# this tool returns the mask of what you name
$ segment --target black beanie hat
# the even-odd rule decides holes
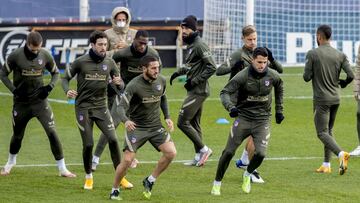
[[[181,21],[181,26],[184,26],[189,28],[193,30],[194,31],[198,30],[197,29],[197,19],[194,15],[190,15],[183,19],[182,23]]]

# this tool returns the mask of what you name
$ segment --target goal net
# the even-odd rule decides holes
[[[322,24],[327,24],[331,26],[333,31],[332,38],[332,46],[342,51],[347,55],[350,62],[354,63],[355,57],[359,46],[360,30],[360,0],[249,0],[204,0],[204,24],[203,37],[210,47],[218,64],[222,63],[231,53],[242,46],[241,35],[241,31],[242,27],[248,24],[252,24],[256,26],[258,34],[258,46],[266,46],[270,48],[277,60],[286,65],[297,65],[304,64],[306,52],[311,49],[317,46],[316,43],[315,33],[318,26]],[[253,22],[248,23],[249,13],[252,13]]]

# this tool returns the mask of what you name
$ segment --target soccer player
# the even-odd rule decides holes
[[[154,56],[160,60],[158,52],[154,49],[148,46],[149,36],[148,32],[143,30],[139,30],[136,34],[135,38],[131,46],[120,50],[114,53],[113,58],[116,63],[120,63],[120,67],[121,75],[122,79],[126,85],[135,77],[142,74],[142,68],[140,65],[140,61],[142,57],[147,56]],[[99,163],[100,157],[107,143],[107,138],[102,134],[99,139],[95,152],[92,163],[92,168],[94,171]],[[119,125],[121,121],[118,109],[120,102],[120,98],[118,94],[111,110],[111,114],[114,122],[115,128]],[[124,179],[121,185],[125,187],[132,187],[132,184],[130,184]],[[132,168],[137,161],[135,158]]]
[[[317,30],[316,36],[318,48],[311,50],[307,53],[305,67],[303,77],[306,83],[312,80],[314,115],[314,121],[318,137],[324,145],[324,162],[316,171],[320,173],[331,173],[330,161],[332,152],[338,156],[340,164],[339,169],[339,174],[342,175],[346,172],[348,163],[350,156],[348,152],[343,151],[337,143],[332,135],[332,130],[335,122],[336,114],[340,104],[339,89],[338,87],[344,88],[353,80],[354,76],[349,63],[345,54],[330,46],[330,40],[332,33],[331,27],[327,25],[320,25]],[[346,80],[339,79],[341,70],[345,71],[347,76]]]
[[[209,95],[210,91],[208,80],[216,71],[216,66],[209,48],[200,37],[197,28],[197,20],[195,16],[189,15],[181,23],[182,37],[183,41],[188,44],[187,51],[188,52],[185,61],[185,67],[180,68],[174,73],[172,75],[170,79],[170,85],[177,76],[186,74],[187,76],[186,84],[184,86],[187,91],[187,96],[184,101],[179,114],[177,125],[188,138],[193,142],[195,150],[195,156],[193,161],[184,164],[186,165],[197,166],[203,166],[213,151],[203,143],[200,123],[203,105],[204,102]]]
[[[160,109],[163,111],[165,121],[171,133],[174,129],[173,123],[170,117],[165,92],[166,86],[166,82],[165,78],[159,75],[159,68],[160,64],[157,57],[149,56],[145,56],[141,59],[140,66],[144,72],[130,81],[126,87],[125,92],[121,100],[119,109],[121,113],[121,120],[125,125],[127,132],[125,136],[123,160],[117,168],[112,190],[110,195],[110,199],[121,200],[120,191],[118,187],[120,180],[124,177],[134,158],[138,149],[148,141],[153,145],[155,149],[163,153],[159,160],[157,165],[150,176],[146,177],[143,181],[144,190],[143,194],[145,198],[150,199],[152,189],[156,180],[160,175],[169,165],[176,155],[176,149],[174,144],[171,139],[170,135],[164,128],[161,123],[160,116]]]
[[[50,143],[51,150],[58,166],[60,176],[67,177],[76,177],[76,175],[70,172],[66,167],[61,144],[56,131],[53,113],[49,104],[47,98],[59,78],[59,71],[52,56],[47,51],[42,48],[43,39],[39,32],[33,31],[27,35],[26,46],[17,49],[9,55],[4,65],[0,71],[0,78],[4,84],[13,94],[13,135],[11,139],[8,161],[1,171],[1,175],[9,175],[12,168],[16,163],[16,158],[21,146],[22,141],[27,123],[33,118],[36,117],[44,128]],[[43,76],[45,70],[49,71],[51,75],[50,84],[44,85]],[[13,83],[7,76],[13,71]]]
[[[360,156],[360,48],[359,46],[357,57],[355,69],[355,73],[354,90],[354,95],[355,99],[357,102],[357,130],[359,145],[351,152],[350,153],[351,156]]]
[[[250,176],[256,168],[260,166],[265,157],[270,135],[272,92],[274,88],[275,96],[275,113],[276,123],[280,124],[284,120],[283,111],[283,84],[281,79],[277,72],[268,68],[268,53],[266,49],[262,47],[258,47],[253,52],[253,61],[251,65],[240,72],[231,79],[220,93],[220,97],[225,109],[229,111],[230,116],[236,118],[230,131],[227,144],[220,157],[214,183],[211,192],[212,195],[220,195],[221,182],[231,160],[237,149],[248,136],[252,136],[255,148],[255,153],[243,175],[243,180],[242,189],[245,193],[249,193],[251,189]]]
[[[255,26],[251,25],[248,25],[242,28],[242,35],[243,47],[232,53],[230,57],[224,63],[220,65],[216,71],[216,75],[221,75],[230,74],[230,79],[236,75],[240,71],[246,67],[250,66],[254,57],[252,55],[254,50],[257,46],[257,32]],[[246,169],[247,165],[249,164],[249,160],[253,157],[254,151],[255,149],[253,141],[251,136],[248,137],[246,146],[241,156],[241,158],[236,161],[236,166],[239,168]],[[268,53],[269,67],[275,70],[279,73],[283,73],[283,68],[279,62],[275,60],[271,51],[267,48]],[[251,181],[257,183],[264,183],[264,181],[261,177],[259,173],[255,170],[251,176]]]
[[[62,81],[62,86],[68,98],[76,98],[75,108],[76,116],[76,121],[81,135],[83,146],[83,162],[86,175],[85,179],[84,189],[90,190],[93,189],[93,178],[91,169],[93,142],[93,129],[94,121],[107,138],[109,143],[109,147],[114,168],[120,163],[120,153],[114,125],[109,111],[107,107],[106,95],[108,82],[111,79],[113,83],[119,86],[123,86],[119,71],[114,61],[110,58],[106,57],[107,37],[105,33],[100,31],[95,31],[90,34],[89,39],[91,47],[88,54],[86,54],[76,59],[71,66],[71,68],[67,69],[64,77]],[[77,90],[73,90],[69,88],[69,81],[77,75]]]

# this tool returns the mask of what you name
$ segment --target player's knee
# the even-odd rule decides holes
[[[92,154],[93,144],[94,143],[87,143],[83,146],[84,150],[84,151],[88,152],[89,150]]]
[[[168,158],[166,159],[172,160],[176,157],[177,153],[176,149],[174,149],[170,151],[165,154],[165,156]]]
[[[185,119],[181,117],[182,118],[179,117],[177,124],[178,128],[182,129],[186,126],[190,125],[190,121],[189,120],[185,120]]]

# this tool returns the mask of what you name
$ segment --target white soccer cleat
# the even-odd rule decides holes
[[[257,183],[261,184],[265,182],[261,177],[259,173],[255,170],[255,172],[254,170],[252,174],[250,174],[250,176],[251,182],[256,183]]]
[[[68,170],[66,170],[61,172],[60,172],[59,176],[67,178],[75,178],[76,176],[77,175],[73,173]]]
[[[212,151],[209,147],[208,150],[206,152],[202,153],[200,153],[200,159],[198,163],[195,165],[199,167],[204,166],[209,157],[212,155]]]
[[[5,167],[1,169],[0,174],[2,176],[6,176],[10,174],[12,167],[16,165],[17,164],[8,164],[8,163],[4,166]]]
[[[350,156],[360,156],[360,146],[359,146],[356,148],[351,152],[350,151]]]

